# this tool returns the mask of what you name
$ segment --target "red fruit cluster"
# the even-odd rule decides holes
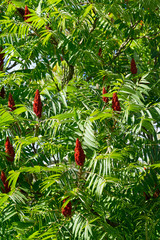
[[[5,152],[8,154],[7,159],[8,161],[13,162],[14,160],[15,153],[12,145],[10,142],[9,137],[7,137],[5,145]]]
[[[98,54],[101,58],[102,50],[100,47],[99,50]]]
[[[8,181],[6,180],[7,178],[4,172],[2,170],[1,173],[1,179],[3,183],[4,188],[1,187],[1,189],[3,193],[7,193],[10,192],[11,189],[10,188],[8,185]]]
[[[115,93],[113,93],[112,102],[112,109],[115,111],[121,111],[120,103],[119,103],[117,94]]]
[[[12,111],[16,109],[15,105],[14,100],[11,93],[9,93],[8,106],[10,109],[10,111]]]
[[[75,155],[74,153],[75,159],[75,161],[77,165],[82,166],[83,166],[83,165],[85,161],[85,155],[83,150],[81,146],[81,144],[78,138],[77,137],[75,149]]]
[[[71,202],[68,202],[68,203],[64,208],[62,207],[61,211],[64,216],[66,217],[70,217],[71,215],[72,205],[71,207]],[[65,203],[67,199],[65,199],[64,198],[63,203]]]
[[[103,97],[103,101],[107,103],[109,101],[108,97]],[[106,94],[107,92],[104,86],[103,89],[102,94]]]
[[[26,15],[30,14],[30,12],[26,4],[25,9],[24,20],[26,21],[31,17]]]
[[[137,69],[136,64],[134,58],[132,58],[131,63],[131,72],[132,74],[136,74],[137,73]]]
[[[0,71],[3,71],[4,57],[5,54],[4,53],[0,53]],[[2,51],[3,50],[1,46],[0,50]]]
[[[0,92],[0,95],[4,100],[5,96],[5,91],[4,86],[3,86]]]
[[[33,110],[35,114],[36,114],[38,118],[41,118],[42,110],[42,105],[40,97],[39,91],[37,88],[35,95],[33,106]]]

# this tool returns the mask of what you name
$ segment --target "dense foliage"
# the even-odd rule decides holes
[[[160,114],[160,4],[159,0],[61,0],[25,0],[21,1],[13,0],[2,0],[0,4],[0,146],[1,159],[0,164],[1,177],[0,184],[1,188],[0,199],[0,239],[42,239],[77,239],[81,240],[124,239],[150,240],[160,239],[160,157],[159,144]]]

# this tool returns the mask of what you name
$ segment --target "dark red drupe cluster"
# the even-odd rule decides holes
[[[109,101],[108,97],[103,97],[103,101],[107,103]],[[102,94],[106,94],[107,92],[104,86],[103,89]]]
[[[131,63],[131,72],[132,74],[136,74],[137,73],[137,69],[136,64],[134,58],[132,58]]]
[[[64,216],[66,217],[70,217],[71,216],[71,212],[72,208],[71,202],[68,202],[68,203],[64,208],[62,207],[61,211]],[[67,199],[65,199],[64,198],[63,203],[65,203]]]
[[[112,102],[112,109],[115,111],[121,111],[120,103],[119,102],[118,97],[116,93],[113,93]]]
[[[40,96],[39,91],[37,88],[35,95],[33,106],[33,110],[35,114],[36,114],[38,118],[41,118],[42,110],[42,105]]]
[[[3,183],[4,188],[1,187],[1,189],[3,193],[7,193],[10,192],[11,189],[10,188],[8,184],[8,181],[6,180],[7,178],[4,172],[2,170],[1,173],[1,179]]]
[[[7,137],[5,145],[5,152],[8,154],[7,159],[8,161],[13,162],[14,160],[15,154],[12,144],[10,142],[9,137]]]
[[[11,93],[9,93],[8,104],[9,109],[10,107],[10,111],[12,111],[16,109],[14,100]]]
[[[78,138],[77,137],[75,149],[75,155],[74,153],[76,164],[80,166],[84,166],[83,165],[85,161],[85,155],[83,150],[81,146],[81,144]]]
[[[26,21],[31,17],[26,15],[30,14],[30,12],[26,4],[25,9],[24,20]]]

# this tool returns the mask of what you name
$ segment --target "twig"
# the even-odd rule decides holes
[[[67,78],[67,83],[72,79],[74,72],[74,66],[73,65],[69,65],[69,72]]]
[[[91,34],[95,29],[97,24],[98,17],[96,17],[94,21],[92,29],[90,31]]]
[[[150,40],[154,39],[153,36],[156,37],[160,34],[160,31],[156,33],[151,36],[146,35],[134,38],[137,39],[139,39],[146,38]]]
[[[113,60],[118,57],[121,53],[122,51],[125,47],[130,41],[134,40],[132,37],[128,36],[128,39],[127,37],[126,41],[123,42],[120,47],[116,53],[113,58]],[[138,25],[139,21],[138,21],[133,25],[130,27],[133,29]]]
[[[122,43],[120,47],[116,53],[113,58],[113,60],[118,57],[121,53],[122,51],[128,43],[132,40],[134,40],[130,37],[128,37],[125,42]]]

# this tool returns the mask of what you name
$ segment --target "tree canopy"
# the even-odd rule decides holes
[[[151,240],[160,239],[160,153],[159,149],[160,107],[160,6],[159,0],[63,0],[2,0],[0,4],[0,150],[1,159],[0,164],[1,177],[0,184],[1,188],[0,199],[0,239],[35,239],[39,240],[52,239],[60,240],[65,239],[90,240],[123,239]]]

